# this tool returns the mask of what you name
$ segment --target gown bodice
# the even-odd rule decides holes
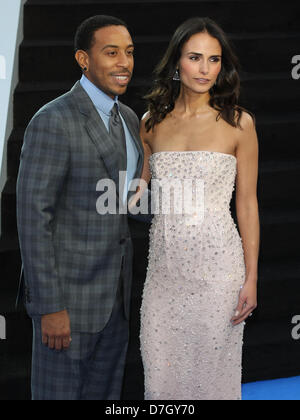
[[[187,184],[187,193],[192,191],[192,196],[195,196],[196,185],[202,186],[201,200],[202,202],[204,213],[219,213],[228,214],[233,191],[234,191],[237,168],[237,160],[235,156],[218,152],[204,151],[169,151],[153,153],[149,160],[153,183],[166,188],[172,184],[182,186],[182,193],[186,191],[185,186]],[[167,191],[152,187],[152,200],[157,203],[157,212],[154,214],[163,214],[162,197]],[[168,201],[171,203],[170,214],[177,214],[175,208],[176,199],[173,203],[172,198]],[[188,210],[188,207],[182,210],[183,215]],[[182,195],[186,201],[189,195]],[[198,184],[188,182],[198,180]],[[178,202],[178,195],[176,197]]]

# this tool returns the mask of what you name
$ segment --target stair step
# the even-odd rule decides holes
[[[30,384],[31,376],[31,354],[27,353],[23,355],[12,357],[9,353],[1,351],[2,345],[0,341],[0,372],[1,370],[0,380],[0,401],[6,401],[31,400],[31,388]]]
[[[300,95],[300,84],[291,78],[281,74],[276,75],[271,74],[269,75],[258,75],[255,79],[247,77],[243,82],[241,100],[241,104],[251,111],[257,114],[262,113],[265,111],[278,113],[278,102],[273,100],[274,90],[276,88],[276,94],[282,103],[288,103],[293,112],[298,112],[300,109],[300,103],[298,99]],[[70,90],[76,80],[66,82],[36,83],[20,83],[15,91],[14,100],[14,121],[15,127],[23,127],[27,125],[32,117],[42,106]],[[144,114],[146,107],[143,97],[149,90],[150,87],[149,80],[133,78],[129,90],[121,99],[125,103],[134,109],[140,118]]]
[[[260,79],[254,78],[245,80],[242,84],[241,95],[241,103],[247,108],[255,114],[267,109],[270,112],[277,112],[286,105],[280,105],[288,103],[289,109],[293,109],[294,112],[299,112],[300,108],[299,98],[300,96],[300,84],[293,80],[290,74],[285,75],[272,73],[268,74],[260,75]],[[276,97],[279,101],[274,101],[274,91],[276,91]]]
[[[290,316],[291,319],[297,312],[299,307],[298,298],[300,291],[299,277],[300,273],[300,260],[297,256],[292,259],[289,253],[284,259],[281,252],[278,257],[278,262],[263,257],[263,253],[261,251],[259,270],[259,288],[260,298],[264,305],[256,311],[259,320],[273,319]],[[0,254],[1,260],[1,267],[3,267],[3,276],[0,285],[0,314],[16,312],[15,304],[18,288],[21,265],[21,260],[19,251],[8,251]],[[144,259],[146,261],[148,250],[148,228],[144,227],[144,238],[134,239],[135,242],[139,241],[140,245],[145,252]],[[143,285],[141,284],[138,292],[133,294],[133,299],[141,298],[139,292],[142,293]],[[137,278],[144,278],[143,273],[135,273]],[[274,313],[274,303],[276,300],[276,310]],[[272,297],[270,297],[270,289],[272,289]],[[292,289],[294,294],[289,293]],[[279,236],[279,242],[281,243]]]
[[[263,260],[282,258],[300,258],[300,253],[298,245],[298,242],[300,231],[299,210],[293,211],[281,211],[276,214],[274,209],[274,213],[261,213],[260,217],[261,219],[261,248],[260,255]]]
[[[1,315],[5,317],[6,323],[6,340],[0,340],[0,362],[5,354],[9,355],[12,359],[17,358],[21,355],[30,354],[32,346],[32,321],[23,310],[18,312],[12,312],[8,313],[2,312]],[[1,368],[1,373],[3,371]]]
[[[298,160],[291,161],[287,160],[282,162],[276,161],[261,162],[259,169],[258,190],[258,197],[260,208],[270,207],[272,204],[281,208],[286,209],[292,206],[300,208],[300,203],[299,184],[298,182],[300,174],[300,155],[298,152]],[[291,197],[294,197],[290,204]]]
[[[244,367],[243,374],[243,383],[261,380],[275,379],[289,376],[296,376],[300,374],[300,361],[299,357],[300,345],[300,340],[294,340],[291,335],[294,325],[291,324],[291,319],[280,319],[275,322],[256,323],[251,320],[247,322],[247,326],[245,331],[243,363]]]
[[[299,113],[284,116],[284,113],[278,114],[273,114],[269,117],[266,116],[261,118],[257,115],[257,131],[259,142],[259,153],[261,161],[268,161],[268,160],[280,157],[282,161],[300,157],[300,143],[294,140],[300,137],[300,126]]]
[[[33,336],[31,320],[24,311],[14,312],[10,311],[2,313],[6,320],[6,340],[0,340],[0,369],[1,373],[0,382],[0,399],[30,399],[31,360],[32,356],[32,340]],[[0,303],[4,300],[1,292]],[[5,296],[9,296],[6,291]]]
[[[280,236],[279,237],[286,241],[289,234],[294,239],[299,231],[300,218],[298,209],[300,205],[298,181],[300,173],[299,162],[291,162],[291,164],[278,164],[278,167],[269,165],[269,169],[261,170],[259,174],[258,191],[258,197],[262,224],[267,242],[273,235],[269,227],[270,223]],[[16,220],[16,178],[9,178],[2,193],[2,231],[4,235],[16,235],[17,231]],[[297,247],[292,251],[291,247],[297,243],[296,242],[287,244],[287,248],[281,252],[286,252],[290,251],[298,254]],[[275,211],[273,215],[269,212],[273,203]],[[295,210],[288,211],[287,203],[288,203]],[[274,247],[274,243],[270,243],[271,249]],[[265,252],[271,252],[270,250],[264,249]],[[287,227],[293,231],[286,231]],[[289,201],[292,195],[293,201]],[[293,223],[292,227],[289,223]]]
[[[80,77],[80,71],[74,57],[74,51],[73,40],[34,40],[23,42],[20,49],[20,81],[24,82],[29,81],[43,81],[54,80],[61,81],[65,76],[65,72],[61,69],[68,69],[69,78],[75,79]],[[300,33],[289,35],[276,34],[268,34],[268,38],[263,34],[242,37],[233,35],[231,37],[243,69],[248,72],[255,73],[272,72],[273,70],[277,72],[286,72],[290,74],[292,69],[291,58],[298,53],[298,46],[300,43]],[[170,37],[165,37],[153,36],[151,37],[137,37],[134,39],[135,45],[135,68],[134,72],[137,77],[151,77],[153,70],[160,60],[167,48]],[[270,69],[270,62],[272,62],[272,66]]]
[[[9,139],[7,143],[7,176],[13,178],[17,178],[19,169],[21,151],[23,142],[24,134],[16,139]]]
[[[11,236],[15,237],[17,233],[16,220],[16,180],[12,178],[8,179],[4,188],[2,192],[1,205],[1,214],[2,236]]]
[[[11,249],[1,250],[0,253],[1,278],[0,283],[0,294],[4,293],[4,291],[13,290],[15,294],[13,300],[6,300],[7,306],[14,305],[16,298],[16,293],[18,289],[20,273],[21,271],[21,258],[18,243],[14,241],[14,245],[15,249]],[[4,309],[3,302],[0,295],[0,314]],[[3,236],[3,243],[5,239],[6,246],[9,243]],[[13,238],[10,238],[11,243]]]
[[[7,181],[5,186],[2,192],[1,205],[1,212],[2,236],[9,236],[14,239],[17,235],[16,208],[16,179],[10,178]]]
[[[300,126],[299,113],[289,113],[284,114],[272,113],[271,115],[265,114],[260,114],[256,116],[256,122],[259,144],[259,158],[261,163],[277,160],[279,155],[282,163],[291,163],[295,158],[300,159],[300,142],[295,142],[295,138],[300,138]],[[8,177],[16,178],[18,173],[20,151],[23,143],[25,127],[14,128],[8,141],[7,150],[7,155]]]
[[[299,31],[298,12],[297,2],[289,0],[284,3],[284,14],[282,8],[282,2],[278,0],[273,1],[271,7],[268,2],[252,1],[179,1],[174,2],[158,1],[85,1],[81,1],[65,1],[59,2],[60,10],[57,14],[57,2],[29,1],[25,4],[24,15],[24,34],[26,39],[66,38],[75,33],[76,29],[83,20],[91,16],[99,14],[114,15],[124,20],[129,26],[134,36],[156,34],[158,30],[164,34],[170,35],[184,21],[192,16],[209,16],[220,24],[227,33],[233,32],[246,33],[256,31],[260,32],[277,31]],[[172,17],[170,20],[170,6],[172,10]],[[66,24],[66,16],[68,16],[68,24]],[[143,19],[142,16],[148,17]]]
[[[278,319],[289,319],[290,323],[293,317],[299,313],[299,302],[300,286],[299,282],[300,268],[300,264],[299,259],[285,258],[287,259],[278,259],[278,261],[267,261],[259,264],[258,277],[258,307],[252,320],[258,324],[262,322],[272,322],[276,323]],[[291,294],[291,289],[294,292]]]

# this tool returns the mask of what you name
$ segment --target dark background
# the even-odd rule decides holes
[[[13,400],[30,399],[31,322],[22,308],[15,309],[14,304],[21,264],[17,233],[15,208],[16,202],[15,188],[24,131],[32,116],[41,106],[69,90],[80,77],[73,53],[73,39],[76,28],[84,19],[97,14],[115,15],[128,23],[136,45],[136,60],[135,75],[127,94],[121,99],[135,110],[140,118],[146,110],[142,97],[150,87],[153,68],[163,53],[173,32],[185,20],[194,16],[208,16],[218,22],[230,36],[242,64],[242,90],[241,103],[256,115],[260,149],[260,170],[258,190],[261,224],[261,248],[259,264],[259,307],[246,326],[243,367],[243,382],[300,375],[300,342],[292,339],[292,317],[300,313],[300,254],[299,250],[300,212],[299,178],[300,174],[300,81],[292,78],[292,57],[300,54],[300,3],[293,1],[267,1],[227,0],[211,1],[77,0],[27,0],[24,11],[24,40],[20,48],[19,83],[14,94],[14,129],[8,141],[8,180],[2,195],[2,236],[0,240],[0,312],[7,320],[7,339],[0,342],[0,400]],[[134,263],[134,284],[132,300],[131,340],[127,360],[123,398],[135,400],[143,399],[143,374],[139,351],[139,309],[147,265],[149,224],[131,220],[130,224],[135,250]]]

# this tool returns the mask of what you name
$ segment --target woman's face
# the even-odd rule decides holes
[[[206,93],[212,88],[216,81],[221,70],[222,64],[222,48],[218,40],[205,32],[193,35],[186,43],[183,47],[181,57],[178,65],[182,85],[186,88],[196,93]]]

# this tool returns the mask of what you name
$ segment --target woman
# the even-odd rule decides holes
[[[257,272],[259,248],[259,218],[257,198],[258,158],[258,142],[253,117],[238,105],[239,87],[238,62],[224,33],[218,25],[208,18],[194,18],[181,25],[176,32],[163,59],[156,69],[156,78],[153,89],[148,96],[149,111],[142,120],[141,135],[145,150],[144,180],[161,182],[165,180],[201,180],[204,186],[203,217],[198,214],[175,214],[171,206],[169,214],[155,214],[151,228],[149,264],[142,305],[141,348],[145,371],[146,399],[241,400],[241,365],[244,322],[257,306]],[[236,181],[236,207],[240,236],[230,213],[230,202]],[[157,189],[153,196],[160,203]]]

